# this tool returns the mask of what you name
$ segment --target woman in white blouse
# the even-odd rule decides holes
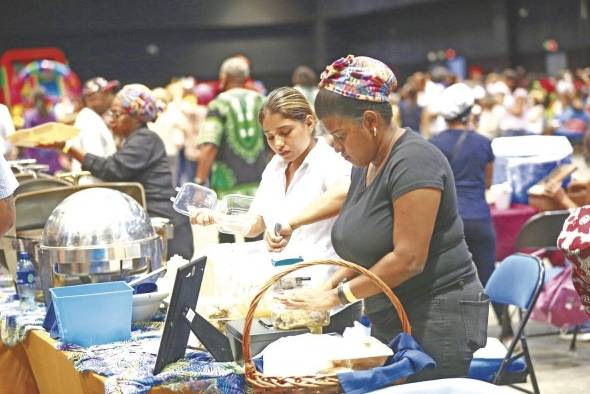
[[[269,251],[278,252],[284,249],[290,237],[289,249],[301,245],[306,248],[312,247],[326,257],[336,257],[331,241],[331,229],[341,205],[345,198],[350,182],[351,165],[332,149],[323,138],[315,138],[314,133],[316,119],[313,111],[304,96],[298,90],[288,87],[282,87],[271,92],[260,110],[259,119],[268,143],[275,155],[266,167],[250,211],[257,215],[257,219],[246,236],[255,237],[265,232],[264,238]],[[331,203],[320,221],[306,217],[306,208],[319,202],[327,198]],[[207,225],[213,223],[213,216],[206,212],[200,211],[192,219],[193,224]],[[276,223],[281,223],[281,237],[274,233]]]

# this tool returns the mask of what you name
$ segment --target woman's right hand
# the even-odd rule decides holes
[[[215,224],[214,212],[212,210],[204,208],[198,209],[190,209],[190,219],[192,224],[197,225],[206,226],[210,225]]]
[[[289,241],[293,231],[292,227],[287,223],[281,223],[280,229],[278,234],[276,233],[274,228],[265,230],[264,238],[268,251],[277,253],[283,251],[287,245]]]

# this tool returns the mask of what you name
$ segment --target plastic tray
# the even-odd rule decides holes
[[[35,147],[44,144],[51,144],[66,141],[76,137],[79,133],[79,129],[73,126],[55,122],[49,122],[32,128],[19,130],[7,137],[10,142],[16,146],[23,147]]]

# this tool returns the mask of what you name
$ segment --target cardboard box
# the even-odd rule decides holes
[[[529,205],[534,207],[541,211],[557,210],[564,209],[564,207],[554,200],[546,191],[546,186],[550,184],[560,184],[578,168],[573,164],[564,164],[557,167],[539,182],[528,189]],[[576,187],[566,191],[570,197],[577,203],[582,202],[580,205],[584,205],[586,198],[586,190],[580,193],[580,189]]]

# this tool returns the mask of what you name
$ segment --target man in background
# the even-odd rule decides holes
[[[104,118],[114,99],[116,91],[119,85],[119,81],[108,81],[101,77],[95,77],[85,82],[83,89],[83,98],[85,107],[77,114],[74,126],[80,129],[80,133],[76,139],[72,141],[72,146],[75,146],[89,153],[102,157],[107,157],[115,153],[116,149],[112,134],[107,126]],[[77,172],[81,171],[81,163],[74,159],[72,161],[72,171]]]
[[[216,192],[219,198],[232,193],[254,195],[265,166],[266,154],[264,135],[258,121],[258,113],[264,100],[263,95],[243,87],[250,75],[249,63],[241,56],[225,59],[220,69],[220,83],[224,91],[208,104],[207,115],[197,140],[200,150],[199,164],[197,169],[196,184],[209,184]],[[220,242],[233,242],[235,237],[220,234]]]
[[[319,82],[319,79],[317,75],[310,67],[303,65],[297,67],[294,71],[292,75],[292,79],[293,87],[303,94],[313,109],[316,96],[319,90],[317,86]]]

